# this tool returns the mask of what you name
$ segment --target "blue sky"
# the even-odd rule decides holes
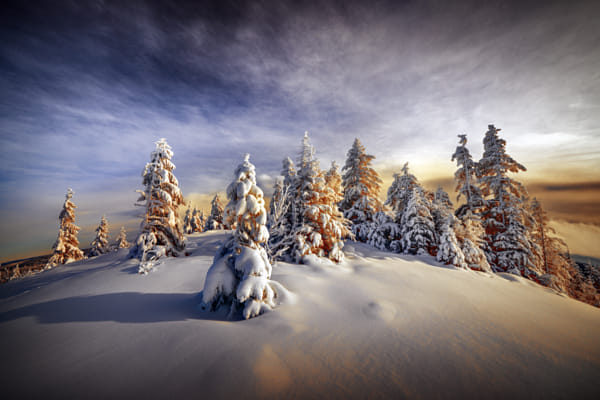
[[[141,172],[157,139],[165,136],[175,151],[176,173],[185,195],[198,202],[225,188],[242,153],[250,153],[265,186],[279,173],[282,157],[296,155],[304,131],[308,129],[324,168],[334,159],[341,165],[355,136],[378,158],[376,166],[387,180],[407,160],[421,180],[450,179],[455,167],[449,162],[459,133],[468,133],[473,156],[481,155],[481,139],[489,122],[501,127],[511,155],[530,169],[522,179],[538,182],[581,182],[586,193],[597,189],[600,176],[600,11],[599,2],[487,2],[467,1],[273,2],[32,1],[9,4],[2,16],[0,66],[0,144],[2,148],[0,188],[0,260],[50,247],[55,240],[60,209],[68,186],[74,189],[84,247],[102,214],[106,214],[115,234],[122,223],[135,230],[135,190],[141,188]],[[598,203],[575,190],[574,196],[583,199],[593,214],[600,210]],[[569,220],[569,209],[559,214]],[[587,222],[581,215],[572,220]]]

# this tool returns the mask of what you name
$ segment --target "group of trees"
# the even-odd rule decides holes
[[[72,202],[73,192],[69,187],[66,194],[66,198],[61,212],[59,216],[60,226],[58,236],[53,248],[53,253],[44,269],[49,269],[61,264],[65,264],[85,258],[85,254],[79,247],[79,242],[77,236],[80,229],[75,223],[75,213],[76,205]],[[102,217],[99,226],[95,229],[96,235],[90,245],[91,247],[88,253],[90,257],[101,255],[115,249],[127,248],[131,245],[127,242],[126,231],[124,227],[122,227],[112,246],[108,241],[109,234],[108,223],[104,215]]]
[[[235,179],[227,189],[228,205],[224,210],[218,195],[213,198],[209,217],[189,204],[182,224],[177,211],[184,201],[178,182],[173,173],[172,150],[164,138],[159,140],[142,174],[144,187],[138,201],[145,211],[138,236],[130,252],[131,257],[140,259],[139,273],[147,273],[160,256],[179,256],[185,249],[185,234],[207,230],[230,229],[236,232],[216,255],[206,280],[205,301],[215,307],[226,302],[234,309],[243,308],[244,317],[254,316],[273,306],[277,291],[269,280],[272,262],[278,260],[302,262],[316,255],[339,263],[344,259],[343,240],[349,238],[369,244],[379,249],[398,253],[435,256],[438,261],[461,268],[489,272],[508,272],[528,278],[580,299],[593,297],[598,302],[597,290],[575,268],[566,244],[554,235],[547,214],[536,199],[530,199],[525,187],[509,175],[526,169],[506,153],[506,143],[498,134],[499,130],[490,124],[484,138],[484,154],[478,162],[473,159],[467,147],[467,135],[459,135],[459,144],[452,156],[457,165],[455,180],[460,205],[455,209],[447,193],[440,188],[435,192],[425,189],[405,164],[395,176],[384,203],[380,199],[382,179],[371,165],[375,157],[368,154],[358,138],[354,141],[341,172],[335,161],[328,170],[321,170],[307,132],[303,138],[296,165],[289,157],[284,158],[281,176],[276,182],[268,213],[264,207],[263,193],[256,184],[254,168],[247,156],[235,172]],[[50,266],[83,258],[76,237],[79,229],[74,223],[74,207],[70,189],[61,216],[61,227]],[[107,223],[103,216],[90,255],[102,254],[107,248]]]

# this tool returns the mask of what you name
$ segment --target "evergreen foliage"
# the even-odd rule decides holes
[[[151,153],[150,161],[146,166],[142,174],[143,178],[144,190],[140,192],[139,205],[145,207],[145,213],[138,236],[130,252],[131,258],[138,258],[140,262],[139,272],[145,274],[152,269],[155,261],[162,256],[178,256],[185,249],[185,241],[181,224],[178,215],[178,208],[185,203],[177,180],[173,173],[175,166],[171,161],[173,154],[171,147],[167,144],[166,139],[161,139],[156,142],[156,149]]]
[[[99,225],[96,229],[96,235],[95,239],[91,242],[91,249],[89,255],[93,257],[107,253],[110,249],[109,250],[108,235],[108,224],[105,216],[102,216],[101,221]]]
[[[46,270],[58,265],[76,261],[84,258],[84,254],[79,248],[79,243],[77,236],[80,229],[75,223],[75,205],[72,201],[73,191],[69,188],[66,194],[66,198],[61,212],[59,216],[60,226],[58,236],[53,248],[54,252],[46,265]]]

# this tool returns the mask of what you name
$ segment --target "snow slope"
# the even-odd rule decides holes
[[[403,256],[377,251],[363,244],[347,243],[345,264],[335,265],[315,261],[307,265],[275,264],[272,276],[296,295],[270,313],[245,321],[223,321],[221,315],[205,312],[198,306],[206,272],[218,247],[229,232],[212,232],[189,236],[188,257],[163,259],[157,270],[144,277],[137,274],[136,260],[127,260],[127,249],[61,267],[0,286],[0,392],[3,398],[242,398],[386,398],[444,399],[453,398],[592,398],[600,380],[600,310],[554,293],[531,282],[508,275],[491,275],[443,267],[430,257]]]

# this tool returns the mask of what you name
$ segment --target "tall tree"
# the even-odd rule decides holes
[[[138,205],[145,207],[145,213],[138,236],[130,252],[131,257],[140,259],[139,272],[144,274],[153,268],[154,261],[163,256],[178,256],[185,249],[185,240],[182,227],[178,215],[178,208],[185,203],[177,180],[173,172],[176,166],[170,161],[174,153],[165,139],[161,139],[155,143],[155,150],[151,153],[150,161],[146,166],[142,174],[143,178],[144,190],[139,192]]]
[[[540,272],[534,262],[533,244],[526,226],[527,212],[523,199],[527,197],[527,191],[521,183],[509,177],[508,173],[517,173],[521,171],[527,171],[525,167],[516,161],[506,153],[506,142],[497,135],[500,130],[490,124],[484,138],[484,151],[482,159],[478,162],[478,176],[480,186],[485,197],[480,215],[486,232],[486,255],[494,271],[509,272],[527,277],[535,278]]]
[[[437,248],[437,240],[434,219],[431,213],[432,206],[423,189],[420,185],[415,185],[410,191],[407,203],[401,218],[400,229],[402,250],[405,254],[430,255],[435,255]]]
[[[342,170],[343,174],[342,183],[344,196],[340,203],[340,208],[344,213],[344,217],[351,221],[351,228],[353,233],[357,239],[364,242],[368,240],[369,233],[369,229],[375,213],[383,210],[383,205],[378,196],[381,188],[382,181],[379,175],[371,166],[372,161],[375,157],[366,153],[364,147],[357,137],[351,148],[348,152],[346,162]]]
[[[99,226],[96,229],[96,235],[95,239],[91,243],[91,249],[89,255],[92,256],[96,256],[104,254],[109,251],[108,234],[108,224],[105,216],[102,216]]]
[[[58,265],[76,261],[84,258],[84,254],[79,248],[79,243],[77,236],[80,229],[75,223],[75,205],[72,201],[73,191],[69,188],[66,194],[66,198],[61,212],[59,216],[60,226],[57,239],[53,247],[54,251],[46,266],[46,270]]]
[[[245,155],[243,162],[236,168],[233,182],[227,187],[228,204],[226,208],[227,225],[236,227],[235,233],[221,248],[216,254],[212,265],[207,273],[203,294],[203,302],[214,310],[225,304],[230,307],[230,315],[234,315],[240,308],[243,318],[247,319],[271,310],[277,304],[278,291],[285,290],[278,283],[270,280],[272,268],[264,247],[269,235],[265,225],[267,217],[262,190],[256,185],[255,168],[249,161],[249,155]]]
[[[467,135],[458,135],[459,139],[459,145],[452,156],[452,161],[456,161],[458,168],[455,173],[456,191],[458,192],[457,201],[464,197],[466,203],[460,206],[456,211],[457,217],[461,218],[468,210],[474,215],[483,204],[483,197],[480,189],[477,183],[477,173],[478,167],[477,163],[473,161],[471,154],[466,146],[467,142]]]

